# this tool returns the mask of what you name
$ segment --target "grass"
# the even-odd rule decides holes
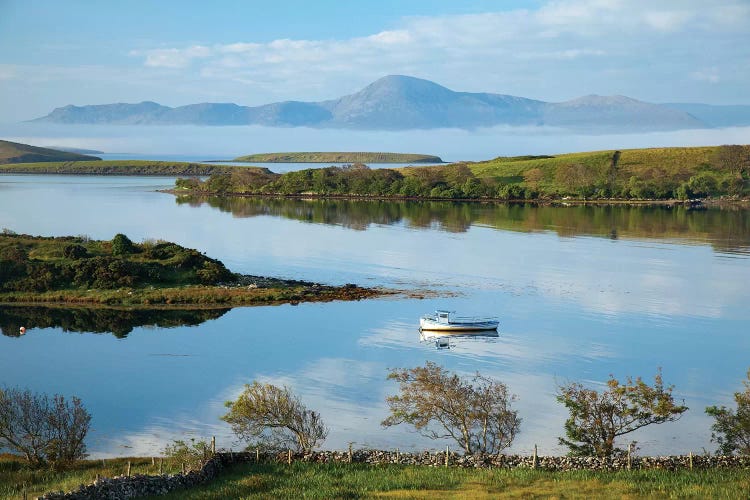
[[[247,155],[236,158],[232,161],[252,162],[285,163],[383,163],[442,163],[440,157],[429,155],[402,153],[368,152],[287,152],[285,153],[267,153]]]
[[[605,472],[583,471],[555,472],[525,469],[503,470],[472,469],[393,465],[343,464],[338,463],[322,464],[296,462],[291,465],[271,463],[230,465],[215,481],[187,490],[181,490],[153,499],[298,498],[324,499],[335,498],[412,498],[416,499],[471,498],[483,499],[498,498],[697,498],[747,498],[750,491],[750,471],[738,469],[687,470],[673,471],[656,470]],[[48,491],[70,491],[94,481],[97,474],[107,478],[124,474],[130,460],[132,474],[158,474],[159,460],[153,466],[150,458],[120,458],[116,459],[83,461],[63,471],[33,470],[26,468],[16,456],[0,456],[0,500],[21,497],[25,483],[30,498]],[[165,462],[164,473],[176,473],[178,468]]]
[[[102,460],[87,460],[78,462],[64,470],[54,471],[47,469],[30,469],[17,457],[10,455],[0,455],[0,500],[23,498],[24,484],[29,498],[34,498],[50,491],[70,491],[76,489],[82,484],[91,484],[96,478],[97,474],[103,477],[112,477],[126,473],[128,461],[131,461],[131,474],[158,474],[158,459],[153,466],[150,458],[127,458],[107,459],[102,466]],[[168,469],[166,461],[164,472],[177,472],[176,468]]]
[[[421,498],[427,499],[456,498],[673,498],[746,498],[750,488],[750,474],[744,470],[718,469],[707,471],[668,471],[594,472],[587,471],[553,472],[523,469],[511,470],[496,470],[424,467],[391,465],[377,466],[362,464],[321,464],[295,463],[290,466],[279,464],[244,464],[230,467],[217,479],[210,483],[188,490],[178,491],[160,498],[173,499],[274,498]]]

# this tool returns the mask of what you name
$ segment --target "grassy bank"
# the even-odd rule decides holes
[[[215,174],[226,174],[237,168],[228,166],[183,162],[157,161],[147,160],[101,160],[97,161],[50,161],[31,163],[17,163],[0,165],[0,174],[58,174],[81,175],[132,175],[175,176],[207,176]],[[252,169],[254,167],[240,167]],[[257,170],[267,170],[259,168]]]
[[[381,290],[360,288],[354,285],[335,287],[300,281],[240,275],[229,271],[220,261],[208,257],[195,250],[168,242],[133,243],[125,235],[117,235],[110,241],[91,240],[84,237],[43,237],[3,233],[0,237],[0,303],[29,304],[64,304],[140,307],[226,307],[247,305],[293,303],[312,301],[357,300],[387,293]]]
[[[371,152],[285,152],[283,153],[270,153],[254,154],[238,157],[233,161],[273,163],[442,163],[441,157],[430,155],[403,153]]]
[[[261,463],[257,464],[240,464],[228,467],[218,479],[198,487],[152,498],[158,499],[293,498],[488,498],[711,498],[746,498],[750,487],[750,475],[746,470],[730,469],[664,471],[660,470],[608,472],[573,471],[567,472],[553,472],[526,469],[500,470],[444,468],[392,465],[294,463],[290,465]],[[61,490],[68,491],[93,481],[98,473],[105,478],[124,474],[130,459],[132,474],[158,474],[159,459],[154,466],[148,458],[106,460],[103,467],[101,461],[84,461],[63,472],[27,470],[20,462],[7,457],[0,460],[0,499],[21,498],[25,482],[29,498],[47,491]],[[165,462],[164,472],[178,472],[175,468]]]
[[[101,160],[97,157],[47,148],[37,147],[8,141],[0,140],[0,164],[10,164],[26,162],[39,162],[72,161]]]
[[[249,175],[234,171],[227,174],[216,174],[206,181],[180,179],[176,184],[177,191],[195,194],[255,194],[293,196],[446,199],[551,200],[571,198],[586,200],[654,200],[685,199],[727,196],[738,198],[750,196],[750,146],[733,145],[685,148],[661,148],[600,151],[547,156],[502,157],[483,162],[467,162],[444,165],[371,170],[364,165],[347,168],[331,167],[290,172],[280,175]]]

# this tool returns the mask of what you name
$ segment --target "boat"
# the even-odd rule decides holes
[[[454,311],[438,310],[432,315],[425,315],[420,318],[420,330],[456,332],[497,330],[500,321],[495,317],[464,317],[454,316]]]

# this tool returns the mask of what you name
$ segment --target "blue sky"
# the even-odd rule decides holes
[[[200,102],[233,102],[250,106],[278,100],[322,100],[353,92],[386,74],[406,74],[429,79],[455,90],[504,93],[558,102],[587,94],[624,95],[652,102],[750,103],[750,3],[746,0],[666,0],[414,1],[326,1],[278,0],[274,2],[236,1],[132,1],[127,2],[0,0],[0,121],[8,122],[41,116],[57,106],[152,100],[171,106]]]

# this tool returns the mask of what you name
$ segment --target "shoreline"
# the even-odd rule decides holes
[[[531,199],[475,198],[418,197],[414,196],[379,196],[350,194],[346,195],[306,193],[295,194],[247,193],[227,193],[192,191],[173,189],[155,190],[160,193],[171,194],[178,197],[183,196],[241,198],[313,200],[383,201],[401,202],[406,201],[430,201],[472,203],[494,203],[527,204],[550,206],[589,205],[602,205],[665,206],[679,205],[691,207],[738,206],[746,205],[750,209],[750,199],[713,199],[709,198],[685,200],[672,199]]]

